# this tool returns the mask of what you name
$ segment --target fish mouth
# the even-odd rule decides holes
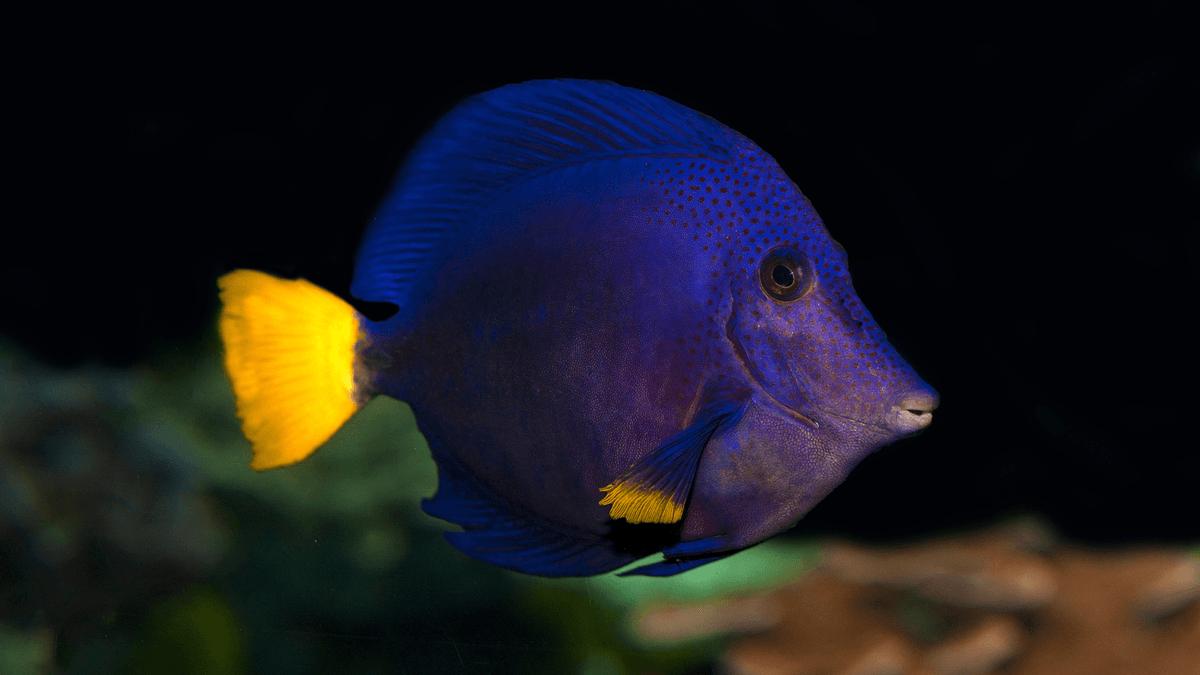
[[[897,404],[890,406],[880,422],[870,422],[818,408],[804,414],[784,405],[780,405],[792,415],[800,419],[815,430],[819,427],[819,420],[827,418],[873,431],[878,434],[900,438],[920,432],[932,423],[932,413],[939,405],[939,395],[930,388],[905,394]]]
[[[903,435],[908,435],[924,429],[932,422],[932,413],[939,405],[939,395],[931,389],[923,389],[907,393],[897,404],[890,407],[885,415],[884,424],[888,429]]]
[[[923,392],[910,394],[904,397],[899,404],[891,406],[880,422],[869,422],[818,408],[801,412],[790,406],[783,404],[770,393],[760,388],[761,392],[783,412],[814,432],[820,431],[822,420],[841,423],[862,429],[881,438],[882,442],[889,442],[918,433],[930,425],[932,421],[932,411],[937,408],[939,401],[936,392]]]
[[[759,390],[770,400],[787,414],[813,431],[819,430],[823,419],[834,420],[870,430],[875,433],[896,438],[901,438],[920,432],[931,424],[933,411],[938,407],[940,400],[939,394],[926,384],[901,396],[898,402],[890,406],[883,412],[882,419],[877,417],[870,421],[844,415],[815,406],[802,411],[782,402],[772,393],[762,386],[761,382],[757,382]]]

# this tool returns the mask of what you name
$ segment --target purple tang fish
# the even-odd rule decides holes
[[[372,397],[383,394],[409,403],[438,467],[440,485],[423,510],[463,528],[444,537],[471,558],[543,577],[603,574],[661,550],[663,559],[626,573],[668,576],[729,556],[789,528],[837,485],[866,454],[929,425],[939,397],[896,352],[852,288],[845,250],[831,238],[813,207],[773,159],[751,141],[713,119],[652,93],[601,82],[559,79],[506,86],[468,99],[446,114],[416,146],[365,233],[350,293],[363,301],[393,303],[399,310],[387,320],[370,321],[342,299],[309,283],[240,269],[221,278],[224,357],[257,470],[289,464],[307,457]]]

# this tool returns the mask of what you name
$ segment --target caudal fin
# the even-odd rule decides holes
[[[355,344],[360,336],[360,316],[348,303],[329,292],[302,279],[292,281],[251,270],[236,270],[218,279],[223,305],[218,326],[225,350],[224,365],[232,383],[243,431],[253,447],[252,467],[261,470],[300,462],[325,442],[360,408],[354,382]]]

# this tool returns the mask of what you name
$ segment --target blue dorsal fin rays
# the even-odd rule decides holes
[[[682,519],[688,495],[704,448],[719,427],[735,425],[745,407],[744,398],[735,393],[725,392],[718,395],[709,396],[709,403],[700,410],[692,424],[643,457],[601,490],[607,493],[599,504],[610,505],[610,517],[614,519],[624,518],[630,523],[675,523]]]
[[[714,120],[653,93],[622,87],[613,83],[578,80],[542,80],[507,86],[466,99],[443,117],[410,153],[391,191],[374,216],[360,246],[351,294],[365,301],[397,303],[403,317],[457,242],[471,223],[470,215],[519,183],[555,169],[599,159],[638,156],[708,157],[725,162],[730,152],[721,140],[723,127]]]

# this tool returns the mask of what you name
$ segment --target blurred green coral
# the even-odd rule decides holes
[[[429,523],[441,522],[424,516],[418,509],[421,498],[432,496],[437,483],[436,470],[408,405],[385,397],[375,399],[349,421],[320,450],[301,463],[280,469],[258,472],[249,467],[250,447],[240,431],[232,390],[215,349],[197,361],[178,379],[155,375],[140,380],[135,403],[144,416],[166,420],[196,448],[195,461],[211,486],[250,492],[287,512],[358,518],[384,508],[397,507]]]
[[[51,672],[53,649],[53,635],[49,630],[31,631],[22,631],[0,623],[0,672],[9,675],[37,675],[41,673]]]
[[[145,628],[121,675],[154,675],[164,673],[180,675],[239,675],[248,672],[248,662],[242,628],[236,615],[223,595],[210,587],[196,586],[157,607],[145,623]]]

